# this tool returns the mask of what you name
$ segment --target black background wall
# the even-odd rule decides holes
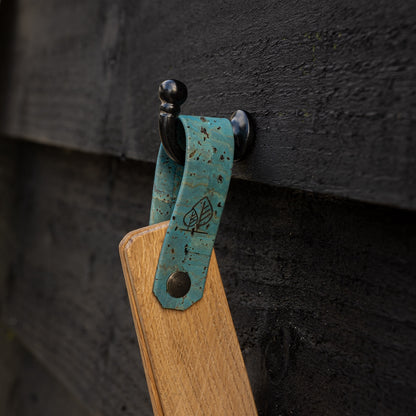
[[[226,117],[239,107],[251,111],[257,122],[257,144],[250,158],[236,167],[215,248],[229,303],[260,415],[410,415],[416,412],[416,323],[415,104],[415,7],[412,2],[295,2],[215,2],[207,5],[184,2],[56,2],[3,1],[0,7],[1,30],[0,127],[0,325],[0,411],[5,415],[152,415],[116,246],[126,232],[147,224],[157,147],[158,83],[174,75],[188,84],[190,97],[183,112]]]

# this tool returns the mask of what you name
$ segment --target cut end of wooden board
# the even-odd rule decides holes
[[[139,229],[128,234],[119,245],[121,259],[134,321],[154,413],[166,416],[213,415],[240,416],[257,414],[249,382],[222,283],[215,255],[213,252],[208,272],[203,298],[186,311],[164,309],[152,292],[154,278],[161,248],[169,221]]]

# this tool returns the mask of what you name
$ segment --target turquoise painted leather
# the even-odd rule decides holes
[[[161,145],[156,169],[150,220],[151,224],[170,220],[160,255],[154,283],[153,291],[164,308],[185,310],[202,297],[207,273],[212,251],[230,182],[234,151],[234,140],[231,122],[227,119],[181,115],[179,119],[184,126],[186,137],[186,158],[184,168],[172,161],[166,154]],[[169,295],[166,289],[167,280],[174,271],[188,272],[191,282],[191,288],[183,298],[175,298]]]
[[[170,220],[174,207],[182,179],[184,167],[170,159],[166,153],[162,145],[160,145],[155,174],[155,178],[153,187],[152,200],[149,224],[151,225],[165,221]]]

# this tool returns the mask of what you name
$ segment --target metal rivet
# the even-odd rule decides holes
[[[191,286],[191,281],[189,275],[185,272],[178,271],[173,273],[169,276],[167,282],[167,291],[172,297],[179,298],[185,296],[188,292]]]

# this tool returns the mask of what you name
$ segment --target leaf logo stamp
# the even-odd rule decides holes
[[[211,203],[207,197],[204,197],[195,204],[185,215],[183,219],[183,223],[187,227],[186,231],[205,233],[201,231],[198,231],[201,226],[208,225],[213,215],[213,211]]]

